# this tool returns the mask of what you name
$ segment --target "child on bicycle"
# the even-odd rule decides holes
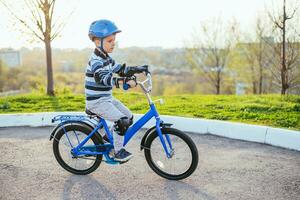
[[[125,64],[122,65],[115,62],[108,54],[113,52],[115,45],[116,34],[121,32],[113,22],[109,20],[99,20],[94,22],[90,25],[89,32],[89,37],[96,47],[90,58],[86,70],[85,83],[86,109],[106,120],[114,122],[113,128],[114,148],[115,152],[114,157],[115,160],[125,162],[134,156],[123,148],[124,136],[128,128],[133,122],[133,115],[129,109],[122,103],[111,95],[113,86],[119,87],[119,85],[124,79],[129,69],[132,70],[140,67],[126,67]],[[132,88],[137,86],[136,80],[129,80],[125,82]]]

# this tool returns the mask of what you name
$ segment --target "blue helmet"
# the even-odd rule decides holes
[[[92,23],[89,28],[89,38],[93,41],[94,38],[96,37],[102,39],[113,34],[121,32],[117,27],[112,21],[103,19],[104,20],[99,20],[92,22]]]

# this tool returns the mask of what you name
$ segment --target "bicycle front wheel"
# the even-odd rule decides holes
[[[164,128],[161,129],[164,139],[169,151],[171,150],[171,157],[169,158],[167,157],[159,137],[156,131],[149,135],[145,143],[144,153],[147,162],[151,169],[160,176],[172,180],[180,180],[188,177],[194,172],[197,167],[198,163],[198,151],[196,146],[190,137],[185,134],[181,131],[173,128]],[[170,140],[171,146],[167,141],[167,136]]]

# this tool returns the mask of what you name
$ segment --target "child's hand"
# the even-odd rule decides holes
[[[126,82],[129,86],[130,84],[130,88],[133,88],[137,86],[137,85],[136,81],[132,80],[128,80],[130,81]]]

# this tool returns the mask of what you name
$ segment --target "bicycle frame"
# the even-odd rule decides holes
[[[71,143],[68,135],[63,126],[66,136],[72,148],[71,153],[76,156],[85,155],[98,155],[103,154],[110,163],[114,164],[114,160],[111,159],[108,155],[110,151],[113,147],[113,137],[105,120],[101,118],[98,124],[93,123],[95,127],[91,133],[82,141],[80,143],[76,132],[75,135],[79,144],[75,148]],[[146,80],[142,82],[137,82],[141,87],[146,95],[150,108],[148,112],[144,115],[129,128],[126,132],[124,136],[124,141],[123,146],[125,146],[138,131],[150,120],[155,116],[156,124],[156,133],[158,134],[159,138],[164,150],[167,157],[170,158],[172,155],[173,148],[168,134],[165,134],[165,140],[161,131],[161,126],[163,122],[160,118],[154,103],[151,98],[149,94],[152,87],[151,76],[149,73]],[[84,146],[91,137],[102,127],[103,127],[105,131],[110,143],[102,145],[92,145]],[[61,120],[61,125],[68,121],[68,119],[73,118],[70,116],[56,116],[62,118],[54,118],[54,121]],[[105,151],[90,151],[95,149],[96,146],[100,146],[105,147]],[[78,117],[78,121],[87,120],[85,116],[75,116]],[[147,90],[144,85],[148,81],[150,82],[150,86]]]
[[[164,136],[163,138],[160,126],[163,122],[160,118],[158,113],[154,104],[150,104],[150,110],[142,117],[128,129],[124,137],[124,142],[123,146],[127,146],[126,145],[135,134],[153,117],[155,117],[156,121],[156,130],[158,134],[164,150],[168,159],[171,155],[172,146],[169,138],[167,134],[166,136],[165,134],[167,143],[165,141]],[[106,144],[107,147],[112,147],[111,144],[113,144],[113,138],[112,133],[111,133],[105,120],[101,118],[99,123],[89,135],[72,150],[75,155],[92,155],[105,154],[109,153],[106,151],[100,152],[86,151],[82,151],[81,149],[86,143],[98,130],[100,128],[103,126],[110,142],[110,144]],[[168,144],[170,150],[168,150],[167,144]],[[69,141],[67,134],[66,135]]]

